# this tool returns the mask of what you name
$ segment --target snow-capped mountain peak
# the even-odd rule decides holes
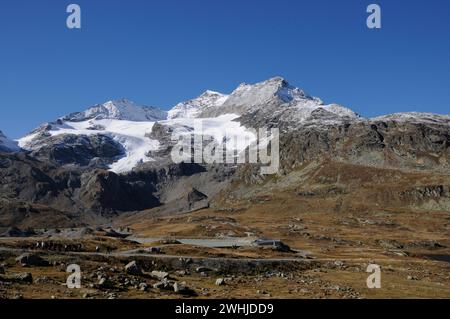
[[[155,107],[140,106],[129,100],[125,99],[121,99],[117,100],[112,100],[105,103],[93,106],[84,111],[70,114],[62,118],[63,121],[83,121],[91,119],[110,119],[134,121],[150,121],[163,120],[167,118],[167,112]]]
[[[242,115],[252,109],[271,108],[279,109],[281,107],[303,104],[308,105],[321,105],[324,103],[319,99],[311,96],[301,89],[290,85],[283,77],[276,77],[254,84],[242,83],[234,90],[220,107],[212,107],[202,112],[201,117],[207,117],[216,116],[229,113]]]
[[[207,90],[198,97],[184,102],[179,103],[168,112],[168,119],[181,118],[192,118],[196,117],[203,111],[210,107],[216,107],[220,106],[225,102],[228,97],[229,96],[215,91]]]
[[[283,77],[276,77],[254,84],[249,84],[243,83],[231,94],[227,104],[235,104],[237,99],[241,101],[241,103],[252,104],[260,104],[271,100],[277,98],[282,101],[280,102],[289,103],[302,100],[311,100],[315,99],[301,89],[290,85]]]

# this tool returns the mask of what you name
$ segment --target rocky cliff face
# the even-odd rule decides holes
[[[283,168],[288,170],[299,166],[306,162],[323,158],[360,165],[402,169],[424,169],[449,171],[450,151],[448,146],[450,141],[449,126],[444,122],[429,123],[423,122],[416,123],[395,121],[383,119],[370,120],[351,122],[345,120],[341,123],[325,126],[303,126],[282,135],[280,141],[280,156]]]
[[[125,154],[124,148],[118,143],[114,141],[111,137],[101,134],[89,136],[69,134],[54,136],[44,136],[36,141],[33,145],[30,155],[42,161],[46,161],[61,165],[72,164],[77,165],[82,167],[87,166],[94,168],[106,168],[116,159]]]

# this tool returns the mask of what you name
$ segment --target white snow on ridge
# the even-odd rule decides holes
[[[290,85],[282,77],[276,77],[256,84],[249,84],[243,83],[235,90],[230,94],[229,98],[225,101],[224,106],[225,107],[233,105],[236,106],[244,106],[249,107],[255,105],[261,106],[276,97],[284,103],[293,103],[310,101],[316,104],[322,104],[322,100],[309,96],[305,91]]]
[[[331,105],[327,105],[323,106],[324,109],[341,117],[347,117],[356,119],[361,117],[356,113],[350,109],[340,105],[336,104],[329,104]]]
[[[192,118],[197,117],[197,115],[207,108],[214,106],[221,106],[226,100],[229,96],[214,91],[208,90],[198,97],[178,104],[169,111],[168,112],[168,119],[183,118]]]
[[[407,112],[400,113],[395,113],[381,116],[370,119],[374,121],[380,120],[385,121],[391,120],[398,121],[407,121],[415,123],[419,122],[422,123],[445,123],[450,125],[450,115],[443,115],[431,113]]]
[[[109,136],[124,147],[126,154],[111,165],[110,170],[116,173],[124,173],[130,171],[140,163],[155,161],[146,155],[150,151],[155,151],[159,149],[160,145],[159,141],[154,140],[149,137],[155,122],[131,121],[108,119],[95,119],[92,120],[76,122],[64,122],[61,124],[51,124],[51,129],[46,131],[49,135],[56,136],[65,134],[84,135],[88,136],[100,134]],[[190,118],[177,118],[158,122],[170,126],[174,129],[174,134],[185,135],[190,135],[195,128],[201,127],[202,131],[198,132],[206,138],[213,137],[216,141],[223,142],[226,137],[236,136],[237,142],[235,146],[239,153],[256,140],[256,136],[238,122],[232,121],[239,116],[235,114],[227,114],[214,118],[204,118],[200,119]],[[19,140],[19,144],[25,149],[31,150],[33,140],[38,137],[39,133],[34,133]]]
[[[125,148],[126,155],[110,166],[112,172],[119,173],[131,171],[137,164],[153,160],[146,156],[147,152],[159,149],[159,141],[151,139],[145,135],[150,133],[155,122],[139,122],[119,120],[109,120],[98,120],[82,122],[66,122],[67,127],[72,125],[73,129],[62,128],[62,129],[52,132],[52,135],[63,134],[80,134],[84,135],[99,134],[104,134],[108,135]],[[88,128],[94,127],[93,124],[104,128],[104,130],[94,130]]]
[[[110,166],[111,171],[118,173],[130,171],[139,163],[153,160],[145,155],[147,152],[158,149],[159,145],[159,141],[150,139],[144,135],[151,132],[154,122],[130,121],[106,119],[100,120],[93,120],[78,122],[65,122],[61,125],[52,124],[52,129],[47,132],[54,136],[65,134],[86,135],[86,136],[100,134],[109,136],[115,141],[121,144],[125,148],[126,155]],[[29,149],[29,143],[39,134],[37,133],[26,137],[19,140],[19,144],[25,149]]]
[[[118,100],[114,100],[91,107],[84,111],[70,114],[62,119],[65,121],[84,121],[90,119],[110,119],[134,121],[148,121],[163,120],[167,118],[167,112],[155,107],[140,106],[135,104],[135,103],[126,99],[122,99]]]

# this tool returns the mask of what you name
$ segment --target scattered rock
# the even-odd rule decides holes
[[[42,285],[43,284],[54,284],[55,282],[54,280],[46,276],[43,276],[38,278],[33,282],[36,284]]]
[[[346,268],[345,267],[345,263],[343,261],[337,260],[332,264],[338,269]]]
[[[33,278],[31,273],[18,273],[14,274],[5,276],[1,275],[0,277],[0,281],[4,282],[23,283],[27,283],[32,284],[33,282]]]
[[[155,289],[173,291],[176,293],[186,295],[193,295],[194,291],[187,287],[186,282],[175,282],[165,279],[153,285],[154,290]]]
[[[380,240],[376,240],[376,243],[382,247],[386,249],[403,249],[404,247],[402,244],[394,240],[386,240],[382,239]]]
[[[3,266],[0,266],[0,274],[5,274],[5,270]]]

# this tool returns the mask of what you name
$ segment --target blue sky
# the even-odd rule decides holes
[[[169,108],[178,102],[197,96],[207,89],[228,93],[242,82],[253,83],[278,75],[327,102],[340,103],[368,117],[392,112],[417,111],[449,114],[450,101],[450,1],[446,0],[370,0],[316,0],[312,1],[290,0],[108,0],[2,0],[0,6],[0,129],[10,136],[17,138],[44,122],[110,99],[126,97],[139,103]],[[379,3],[382,9],[382,30],[369,30],[366,26],[366,6],[371,3]],[[66,29],[66,6],[71,3],[80,4],[82,11],[82,30]]]

